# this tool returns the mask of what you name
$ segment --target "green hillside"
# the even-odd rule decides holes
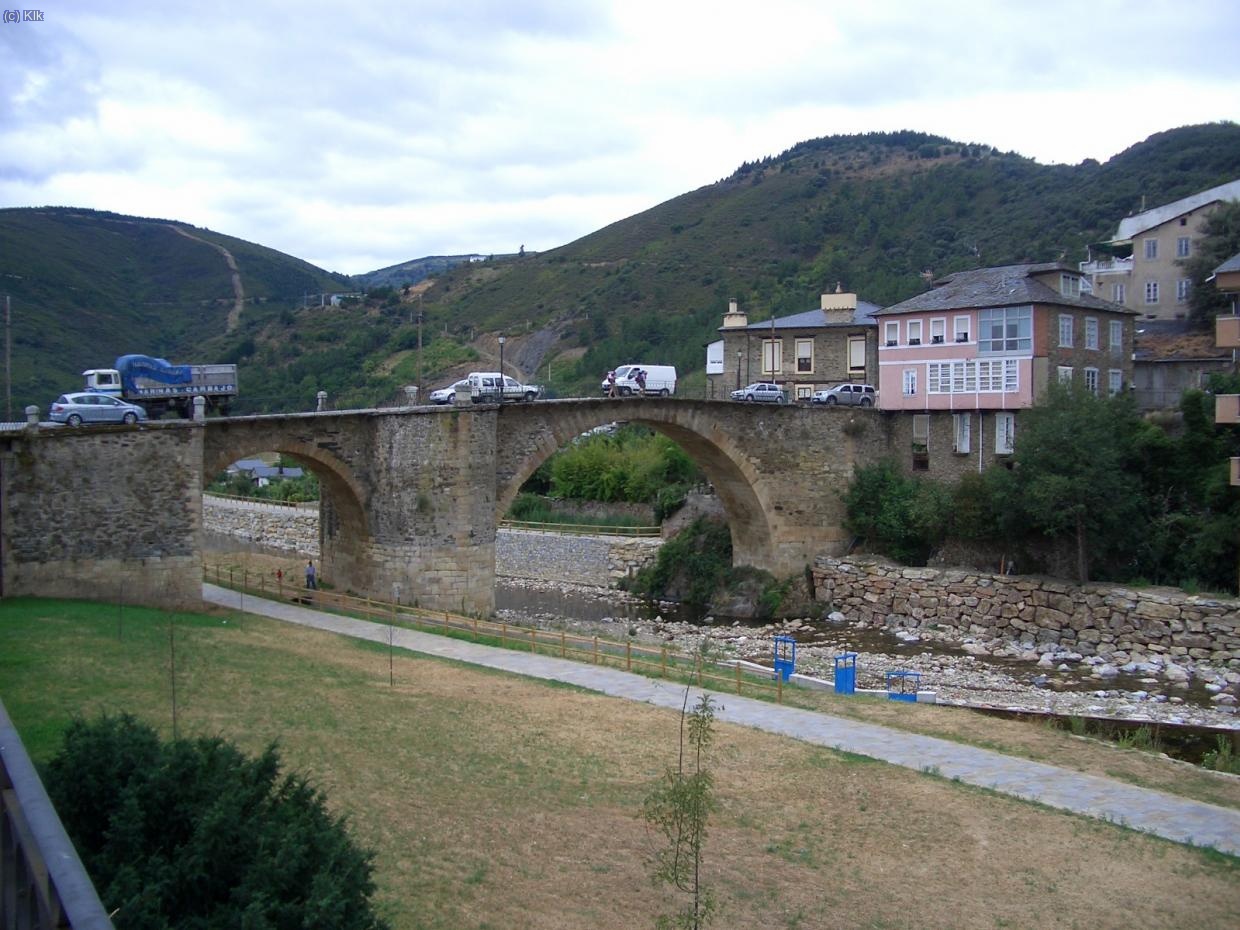
[[[808,309],[838,283],[877,304],[892,304],[924,289],[927,275],[1024,260],[1083,260],[1087,244],[1109,238],[1123,216],[1240,177],[1240,125],[1217,123],[1162,132],[1105,162],[1049,166],[986,146],[910,132],[825,137],[802,143],[777,156],[742,165],[731,175],[551,251],[455,264],[410,287],[396,269],[433,262],[428,258],[385,269],[398,275],[342,307],[301,307],[304,292],[351,290],[355,283],[269,249],[182,224],[70,209],[0,210],[0,286],[14,294],[14,401],[43,404],[76,382],[78,372],[133,350],[191,361],[235,361],[240,367],[241,411],[311,409],[318,389],[338,408],[394,402],[421,371],[424,389],[442,386],[474,367],[497,368],[498,337],[504,334],[506,367],[563,395],[595,390],[603,371],[627,360],[676,364],[689,392],[703,384],[704,345],[715,338],[728,297],[737,297],[752,321]],[[211,244],[227,247],[237,263],[247,299],[235,328],[227,328],[234,295],[226,263]]]
[[[299,305],[305,292],[348,290],[349,278],[332,274],[268,248],[170,220],[150,219],[72,208],[0,209],[0,293],[11,296],[13,414],[32,403],[44,408],[59,393],[80,386],[83,368],[110,366],[118,355],[137,352],[196,362],[219,361],[202,355],[203,343],[224,333],[236,301],[231,273],[218,245],[229,251],[237,265],[244,297],[242,320],[257,309]]]

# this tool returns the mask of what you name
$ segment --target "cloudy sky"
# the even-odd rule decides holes
[[[1236,0],[1060,2],[863,0],[409,0],[185,3],[180,0],[22,0],[43,5],[36,16],[0,24],[0,206],[71,205],[176,219],[277,248],[335,271],[358,273],[424,255],[549,249],[731,173],[739,165],[822,135],[910,128],[1013,150],[1046,163],[1108,158],[1152,133],[1190,123],[1240,119],[1240,4]]]

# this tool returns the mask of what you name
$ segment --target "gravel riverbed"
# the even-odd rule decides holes
[[[670,603],[649,605],[621,591],[505,577],[497,587],[498,617],[511,623],[604,636],[612,640],[667,644],[683,652],[695,652],[706,639],[712,652],[723,659],[738,658],[771,665],[775,635],[791,636],[797,641],[796,672],[830,681],[838,653],[857,652],[857,688],[884,689],[887,671],[906,670],[920,673],[920,689],[935,692],[939,703],[969,707],[1205,727],[1239,729],[1240,669],[1219,669],[1199,664],[1167,662],[1163,657],[1130,656],[1130,661],[1118,667],[1071,652],[1026,650],[1018,644],[999,645],[949,638],[947,634],[860,628],[838,613],[825,620],[791,619],[762,625],[706,618],[701,624],[672,619],[680,608]]]

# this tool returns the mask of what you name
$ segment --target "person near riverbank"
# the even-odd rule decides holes
[[[316,589],[316,573],[313,561],[309,559],[305,571],[305,588],[312,590]]]

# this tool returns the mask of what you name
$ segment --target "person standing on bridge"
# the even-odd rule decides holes
[[[609,370],[606,379],[608,387],[608,397],[613,398],[617,396],[617,382],[615,370]]]
[[[640,396],[645,396],[646,390],[646,381],[647,375],[644,369],[639,369],[636,374],[635,378],[638,388]]]
[[[308,560],[305,572],[305,584],[306,588],[312,590],[316,589],[316,571],[312,560]]]

